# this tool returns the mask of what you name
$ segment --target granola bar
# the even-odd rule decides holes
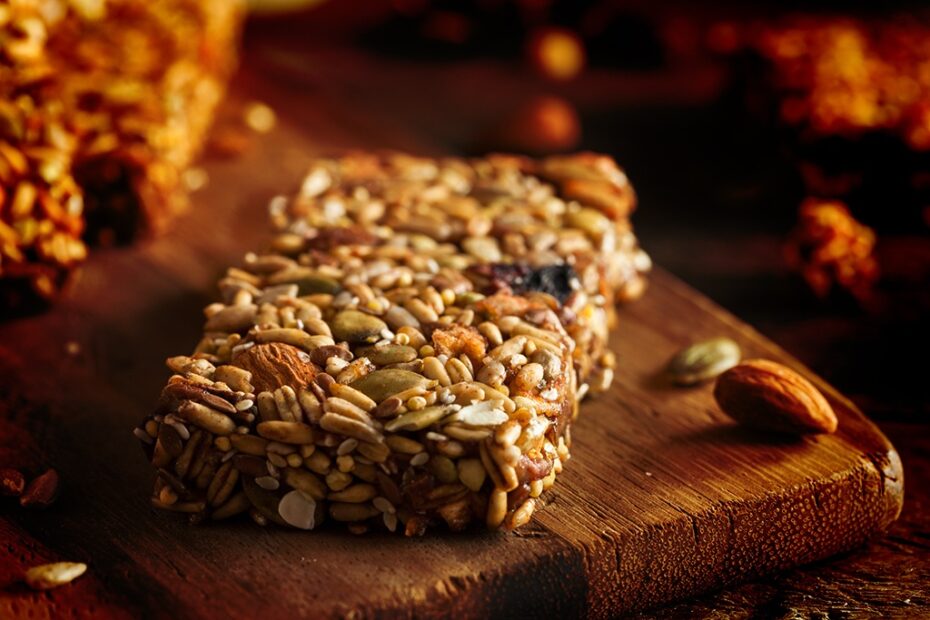
[[[609,157],[588,153],[534,160],[505,154],[469,160],[455,158],[429,159],[394,153],[383,155],[356,153],[344,157],[314,161],[297,195],[272,201],[272,222],[281,233],[276,248],[287,252],[290,244],[319,235],[319,231],[335,227],[386,227],[391,233],[405,233],[421,246],[435,243],[451,246],[461,253],[458,266],[484,281],[475,283],[482,292],[539,288],[538,280],[560,265],[577,274],[581,287],[559,300],[563,308],[560,317],[576,344],[574,360],[581,381],[594,392],[606,390],[612,379],[613,356],[607,349],[608,329],[614,322],[613,302],[633,300],[642,294],[651,260],[639,247],[628,218],[635,206],[635,195],[625,175]]]
[[[0,292],[29,286],[44,299],[54,296],[70,270],[86,256],[85,240],[125,243],[141,232],[156,231],[187,204],[181,180],[182,172],[198,151],[234,63],[241,6],[226,0],[186,0],[4,1],[0,1],[0,263]]]
[[[529,520],[541,494],[552,485],[568,456],[570,422],[577,411],[578,387],[571,360],[574,343],[561,325],[552,295],[540,292],[482,294],[460,268],[456,249],[402,233],[383,237],[356,229],[350,243],[346,229],[332,229],[325,235],[298,241],[288,254],[248,255],[242,268],[231,268],[219,284],[223,300],[206,308],[205,335],[192,355],[167,360],[174,373],[154,414],[135,430],[158,472],[152,503],[159,508],[191,514],[194,520],[222,519],[247,511],[255,521],[313,529],[326,519],[347,523],[354,533],[374,527],[416,535],[437,523],[459,531],[478,521],[493,529],[519,527]]]

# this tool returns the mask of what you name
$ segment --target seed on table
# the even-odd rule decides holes
[[[729,338],[721,337],[695,343],[687,347],[674,356],[668,366],[668,372],[675,383],[686,386],[694,385],[714,378],[739,363],[741,356],[741,351],[739,345]]]
[[[35,590],[46,590],[67,584],[84,574],[87,569],[87,564],[75,562],[57,562],[48,564],[38,565],[27,570],[25,574],[24,579],[28,586]]]

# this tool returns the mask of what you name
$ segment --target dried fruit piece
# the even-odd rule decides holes
[[[2,468],[0,471],[0,495],[17,497],[21,495],[25,487],[25,479],[23,475],[19,470],[11,468]]]
[[[713,378],[739,363],[741,356],[741,351],[739,345],[731,339],[722,337],[695,343],[684,349],[674,356],[668,365],[668,372],[675,383],[682,385],[693,385]]]
[[[46,590],[66,584],[81,576],[87,570],[87,564],[75,562],[57,562],[33,567],[26,571],[24,579],[28,586],[36,590]]]
[[[786,257],[790,267],[799,271],[811,289],[820,297],[825,297],[836,287],[846,290],[857,299],[865,300],[872,296],[875,283],[879,277],[879,266],[874,254],[876,239],[875,232],[855,219],[845,204],[839,201],[807,198],[799,208],[798,223],[786,246]]]
[[[50,469],[45,472],[31,481],[28,485],[23,493],[20,497],[20,504],[24,507],[46,507],[51,505],[57,498],[59,491],[59,477],[56,469]]]
[[[742,424],[759,429],[795,434],[832,433],[837,429],[838,422],[835,412],[820,391],[806,379],[794,371],[774,361],[757,359],[746,361],[728,370],[718,378],[713,395],[723,411]]]

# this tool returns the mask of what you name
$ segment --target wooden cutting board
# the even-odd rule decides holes
[[[573,458],[531,525],[515,534],[431,534],[418,540],[378,534],[360,537],[331,529],[312,533],[259,528],[248,520],[197,527],[148,507],[152,473],[130,431],[154,403],[167,375],[163,359],[192,349],[217,278],[225,267],[268,239],[263,205],[274,192],[293,188],[311,151],[349,143],[331,124],[307,118],[328,119],[330,111],[300,107],[279,93],[266,92],[283,118],[276,131],[237,159],[207,161],[210,186],[196,195],[196,206],[166,237],[134,248],[101,251],[93,257],[63,304],[43,315],[0,324],[0,463],[51,464],[61,472],[64,491],[58,503],[44,512],[23,511],[12,500],[0,504],[0,617],[334,617],[409,616],[604,617],[652,606],[840,553],[883,531],[899,515],[903,490],[901,464],[891,444],[847,400],[818,380],[840,416],[840,431],[833,436],[781,441],[737,428],[714,407],[709,386],[683,390],[666,384],[660,373],[673,353],[693,340],[724,335],[739,341],[746,353],[800,366],[771,342],[668,274],[657,270],[645,299],[622,310],[612,345],[620,360],[616,384],[608,394],[585,403],[574,432]],[[89,573],[72,584],[47,593],[32,593],[18,581],[25,567],[57,559],[88,562]],[[240,78],[240,92],[250,92],[250,77]]]

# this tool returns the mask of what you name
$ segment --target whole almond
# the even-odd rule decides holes
[[[50,506],[57,498],[59,491],[59,475],[55,469],[50,469],[33,479],[27,486],[20,498],[20,504],[24,507],[37,507],[42,508]]]
[[[286,385],[296,389],[307,386],[321,369],[313,364],[309,354],[294,346],[278,342],[255,345],[238,354],[233,360],[234,364],[252,373],[251,382],[256,393],[264,391],[271,391]]]
[[[818,389],[802,376],[781,364],[769,360],[755,359],[738,364],[718,377],[714,391],[714,397],[722,410],[740,423],[757,429],[796,434],[834,433],[837,427],[838,421],[833,409]]]

